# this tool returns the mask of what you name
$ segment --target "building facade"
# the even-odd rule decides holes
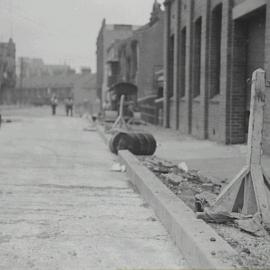
[[[33,77],[44,76],[51,76],[55,75],[68,74],[75,73],[75,70],[70,67],[70,66],[65,64],[61,65],[56,65],[58,64],[51,65],[44,63],[43,59],[39,58],[19,57],[17,63],[17,75],[21,80]]]
[[[158,78],[157,74],[163,67],[163,53],[164,49],[163,45],[164,25],[164,13],[161,9],[161,5],[155,0],[153,6],[149,22],[137,30],[133,32],[132,36],[126,39],[114,42],[107,50],[107,63],[108,77],[107,84],[108,88],[119,82],[125,82],[133,84],[138,88],[138,103],[144,120],[156,124],[158,123],[156,100],[162,96],[163,91],[159,91],[160,86],[158,83]],[[159,96],[158,91],[162,94]]]
[[[97,62],[97,96],[99,97],[101,106],[102,106],[104,102],[108,84],[107,79],[108,78],[107,71],[107,60],[106,58],[108,49],[115,40],[120,40],[125,39],[131,36],[134,30],[138,29],[138,26],[121,24],[107,24],[104,18],[100,31],[98,35],[96,44],[97,48],[96,54]]]
[[[96,108],[97,95],[96,84],[96,74],[91,72],[91,68],[81,68],[81,73],[76,76],[78,77],[74,80],[73,91],[74,102],[76,109],[76,111],[81,115],[85,114],[86,113],[94,114],[98,113],[99,109],[100,108]]]
[[[2,92],[2,101],[6,104],[19,104],[42,105],[49,105],[53,94],[57,96],[59,103],[64,103],[65,99],[69,97],[73,97],[75,105],[79,107],[88,106],[89,112],[94,113],[93,108],[96,101],[96,74],[93,74],[90,69],[83,68],[80,73],[65,74],[34,76],[24,78],[22,86],[19,79],[16,87],[12,89],[7,89]]]
[[[244,143],[247,139],[252,72],[258,68],[266,69],[267,80],[270,80],[270,3],[266,0],[168,0],[164,2],[166,13],[165,18],[164,83],[164,125],[195,136],[202,139],[208,139],[227,144]],[[270,153],[270,105],[267,101],[265,117],[264,148],[266,152]],[[270,89],[266,88],[268,99],[270,98]]]
[[[3,92],[3,89],[11,88],[11,89],[15,87],[16,83],[16,47],[14,42],[11,38],[7,43],[0,43],[0,88]]]

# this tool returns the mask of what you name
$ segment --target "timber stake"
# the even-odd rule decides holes
[[[120,101],[119,115],[112,127],[111,130],[117,130],[115,129],[125,130],[129,130],[129,127],[125,121],[124,116],[124,112],[123,114],[124,108],[124,101],[125,97],[126,96],[122,95]]]
[[[246,215],[259,215],[263,224],[268,228],[270,228],[270,182],[269,178],[264,172],[261,164],[262,152],[263,124],[265,99],[265,71],[261,69],[258,69],[253,72],[252,79],[250,114],[249,124],[248,147],[247,164],[240,172],[222,192],[218,197],[212,208],[216,210],[225,210],[229,212],[237,212]]]

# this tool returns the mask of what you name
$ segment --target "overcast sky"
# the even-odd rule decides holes
[[[59,64],[66,63],[76,67],[90,65],[93,70],[95,70],[95,64],[96,38],[101,25],[102,18],[106,18],[108,23],[119,23],[140,25],[148,22],[154,0],[0,0],[0,41],[6,41],[11,35],[16,43],[17,51],[17,56],[42,57],[45,62]]]

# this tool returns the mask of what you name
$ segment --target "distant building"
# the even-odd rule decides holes
[[[163,69],[164,43],[163,34],[164,36],[164,13],[161,8],[161,5],[155,0],[153,6],[149,22],[143,26],[134,31],[130,37],[122,40],[117,40],[107,49],[107,74],[108,78],[107,83],[107,87],[110,88],[115,84],[119,82],[127,82],[135,85],[138,90],[139,106],[144,120],[158,125],[158,114],[162,115],[162,102],[156,102],[156,99],[162,98],[162,91],[160,91],[160,87],[163,89],[160,79],[156,74]]]
[[[53,75],[70,74],[75,74],[76,72],[75,70],[70,67],[70,66],[65,64],[63,65],[52,65],[46,64],[44,69],[43,74],[48,75]]]
[[[17,65],[17,75],[20,79],[22,84],[24,79],[32,77],[43,76],[50,76],[57,75],[75,73],[75,70],[70,67],[71,66],[65,64],[61,65],[56,65],[48,64],[44,63],[43,59],[39,58],[20,57],[18,60]]]
[[[92,71],[90,67],[82,67],[81,70],[81,74],[87,73],[85,74],[90,73],[91,75]]]
[[[43,60],[40,58],[33,58],[25,57],[21,57],[17,59],[17,69],[16,74],[17,72],[17,77],[20,78],[20,77],[27,78],[34,76],[41,76],[44,65],[45,65]]]
[[[96,80],[96,74],[91,73],[91,69],[89,68],[83,68],[82,67],[80,75],[79,73],[73,85],[73,90],[74,103],[76,107],[76,111],[81,115],[87,112],[87,113],[94,114],[98,113],[99,109],[100,108],[96,108],[97,95]]]
[[[16,47],[14,42],[11,38],[7,43],[0,43],[0,88],[1,90],[9,88],[14,88],[16,84]]]
[[[49,104],[52,96],[56,95],[60,103],[64,101],[68,96],[73,96],[73,90],[74,82],[77,76],[76,74],[71,75],[64,74],[60,74],[56,75],[52,75],[32,76],[23,78],[23,84],[19,81],[17,84],[16,90],[17,95],[13,99],[12,104],[15,98],[16,103],[38,105],[42,105]]]
[[[70,73],[36,76],[32,75],[32,76],[24,78],[22,88],[19,80],[17,83],[17,87],[11,91],[4,91],[3,100],[8,104],[16,104],[45,105],[50,104],[51,96],[56,95],[57,96],[59,103],[64,103],[64,100],[69,97],[73,97],[75,106],[87,105],[88,112],[92,112],[92,107],[93,109],[97,98],[96,93],[96,74],[92,74],[90,68],[83,68],[80,73]]]
[[[107,65],[106,60],[107,51],[110,46],[115,40],[119,40],[124,39],[130,37],[133,33],[133,31],[139,28],[138,26],[128,25],[122,24],[124,25],[118,24],[106,24],[105,18],[100,29],[97,39],[97,52],[96,50],[97,58],[97,93],[102,105],[104,101],[107,88]]]

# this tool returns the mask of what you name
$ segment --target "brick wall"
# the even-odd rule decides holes
[[[138,102],[145,121],[152,123],[157,123],[157,119],[156,106],[150,97],[154,96],[154,99],[158,97],[158,90],[156,86],[156,72],[163,68],[164,39],[162,38],[164,34],[164,14],[161,10],[157,19],[153,22],[149,23],[138,29],[129,38],[122,40],[120,44],[118,44],[119,62],[119,74],[118,78],[120,81],[124,81],[135,84],[138,89],[138,99],[147,98],[142,102]]]
[[[192,52],[193,56],[192,87],[192,111],[191,130],[191,134],[196,137],[203,138],[204,118],[202,111],[203,101],[201,101],[201,75],[202,41],[202,18],[201,16],[194,22],[193,41],[193,45]],[[196,15],[201,15],[200,13]]]
[[[155,99],[157,99],[153,96],[138,102],[141,114],[143,120],[149,123],[157,125],[158,123],[158,113],[157,106],[155,103]]]
[[[231,120],[231,124],[230,143],[242,143],[246,141],[248,129],[248,118],[250,107],[251,78],[253,73],[256,69],[264,66],[264,62],[265,18],[264,8],[253,14],[253,16],[242,19],[236,20],[234,24],[233,39],[233,68],[232,72],[233,76],[232,82],[231,105],[231,112],[230,116]]]
[[[193,89],[192,98],[193,96],[192,105],[192,127],[191,134],[198,138],[202,139],[206,139],[207,120],[206,115],[208,107],[207,105],[208,89],[208,70],[209,30],[209,1],[205,1],[202,6],[202,2],[197,3],[197,10],[194,14],[196,17],[196,26],[194,29],[194,43],[196,43],[196,39],[200,42],[199,49],[200,47],[200,53],[199,50],[196,54],[195,50],[193,54],[194,59],[193,70],[196,66],[197,72],[194,69],[193,76],[197,73],[198,79],[195,75],[192,80],[194,84]],[[196,38],[196,34],[198,37]],[[195,7],[196,10],[196,4]],[[196,46],[196,44],[193,45]]]
[[[176,129],[176,102],[174,98],[171,98],[170,101],[170,117],[171,115],[170,120],[170,128],[175,129]]]
[[[230,16],[229,11],[231,7],[228,2],[224,5],[218,1],[215,6],[212,5],[210,16],[210,21],[209,28],[210,26],[209,63],[209,74],[208,89],[209,93],[208,98],[208,124],[207,137],[211,140],[222,142],[226,142],[226,134],[225,134],[227,125],[226,121],[226,117],[228,98],[228,91],[229,87],[228,82],[228,53],[230,50],[229,37],[231,29],[228,16]]]
[[[198,99],[193,99],[192,104],[192,135],[198,138],[204,139],[204,118],[202,114],[201,113],[201,107],[202,105],[200,100]]]
[[[120,40],[125,39],[131,36],[133,33],[133,31],[138,27],[130,25],[120,25],[106,24],[105,20],[103,20],[99,34],[97,38],[97,49],[96,53],[97,55],[97,95],[101,100],[101,105],[103,104],[105,97],[105,93],[107,89],[108,82],[107,81],[108,74],[107,73],[107,51],[111,44],[116,40]]]
[[[266,91],[267,100],[265,108],[264,129],[263,144],[264,152],[268,154],[270,154],[270,87],[266,87]],[[266,80],[270,80],[270,6],[268,3],[266,10],[266,22],[265,43],[265,62],[266,76]]]
[[[223,138],[221,137],[219,131],[218,133],[220,122],[220,118],[218,117],[220,113],[220,102],[217,97],[215,100],[213,98],[209,103],[209,112],[208,131],[208,137],[210,140],[217,141],[222,141]],[[224,121],[222,124],[225,125]]]
[[[263,66],[264,58],[268,80],[270,80],[270,9],[267,1],[266,24],[264,18],[265,6],[259,8],[248,0],[207,0],[203,1],[193,0],[175,0],[166,2],[167,18],[165,29],[169,33],[165,33],[165,77],[165,114],[164,119],[168,119],[166,126],[178,128],[183,132],[188,133],[200,138],[205,138],[224,143],[242,143],[246,141],[247,131],[250,85],[246,80],[255,69]],[[270,153],[270,105],[267,103],[265,117],[264,142],[264,150]],[[195,21],[202,17],[201,31],[200,54],[194,49],[198,48]],[[174,61],[169,60],[169,42],[172,35],[179,38],[175,43]],[[173,87],[174,99],[166,101],[166,95],[173,91],[171,90],[173,80]],[[267,96],[270,104],[270,89],[268,88]],[[244,5],[239,14],[239,4]],[[185,39],[181,33],[185,27]],[[177,60],[180,68],[174,67]],[[173,71],[169,66],[174,63]],[[254,10],[250,10],[250,6],[254,6]],[[242,14],[244,9],[248,14]],[[238,13],[240,18],[234,15]],[[185,45],[183,49],[183,38]]]
[[[188,117],[187,113],[188,109],[189,106],[188,106],[186,98],[182,98],[181,100],[180,98],[179,113],[179,129],[182,133],[187,134],[189,133],[189,126]]]
[[[0,89],[1,91],[1,88],[7,88],[11,89],[15,87],[16,85],[16,46],[13,40],[11,38],[8,42],[0,43],[0,81],[1,79]],[[5,74],[5,76],[2,75]]]
[[[138,96],[143,97],[148,96],[154,93],[154,89],[153,85],[154,79],[154,73],[163,67],[163,51],[164,49],[163,44],[163,40],[164,28],[164,19],[163,14],[158,21],[151,26],[146,26],[142,29],[135,32],[133,39],[137,40],[138,52],[138,62],[137,64],[138,68],[137,72],[136,83],[138,87]]]

